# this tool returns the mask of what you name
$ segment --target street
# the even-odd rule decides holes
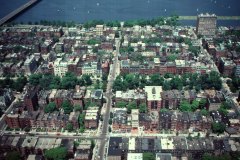
[[[109,75],[111,75],[109,80],[108,83],[106,92],[106,96],[107,100],[105,113],[103,118],[104,120],[102,125],[103,125],[101,133],[99,137],[101,139],[100,142],[99,150],[98,154],[98,159],[101,160],[106,159],[104,158],[105,150],[105,146],[108,142],[108,140],[109,140],[107,135],[108,133],[108,124],[110,116],[111,107],[112,101],[112,88],[113,82],[115,78],[116,74],[116,67],[118,63],[118,57],[120,45],[120,39],[116,39],[115,41],[116,47],[116,53],[114,57],[114,60],[111,71],[110,71]]]

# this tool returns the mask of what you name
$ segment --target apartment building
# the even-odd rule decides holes
[[[161,94],[162,90],[162,86],[145,86],[145,90],[147,99],[147,103],[148,111],[160,111],[161,106],[162,108],[161,102],[162,104],[162,99]]]

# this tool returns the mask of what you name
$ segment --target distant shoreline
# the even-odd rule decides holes
[[[217,16],[217,19],[220,20],[240,20],[240,16]],[[179,20],[197,20],[197,16],[179,16]]]

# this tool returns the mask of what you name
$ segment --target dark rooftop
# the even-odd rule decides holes
[[[122,150],[123,152],[122,147],[122,138],[120,137],[111,137],[109,143],[108,151],[108,155],[112,156],[110,155],[119,156],[117,155],[121,156],[122,154]]]

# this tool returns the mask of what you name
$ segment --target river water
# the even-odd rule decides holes
[[[227,16],[240,16],[240,0],[42,0],[31,8],[26,11],[22,14],[15,18],[15,21],[20,22],[27,22],[31,21],[33,22],[43,20],[50,20],[73,21],[81,23],[86,21],[95,19],[108,20],[119,20],[142,19],[148,19],[160,16],[168,16],[173,14],[189,16],[193,16],[202,13],[215,13],[216,15]],[[1,5],[0,10],[0,17],[2,17],[22,4],[26,3],[29,0],[0,0]],[[240,21],[219,21],[218,25],[233,26],[240,25]],[[182,21],[183,24],[195,25],[196,21]]]

